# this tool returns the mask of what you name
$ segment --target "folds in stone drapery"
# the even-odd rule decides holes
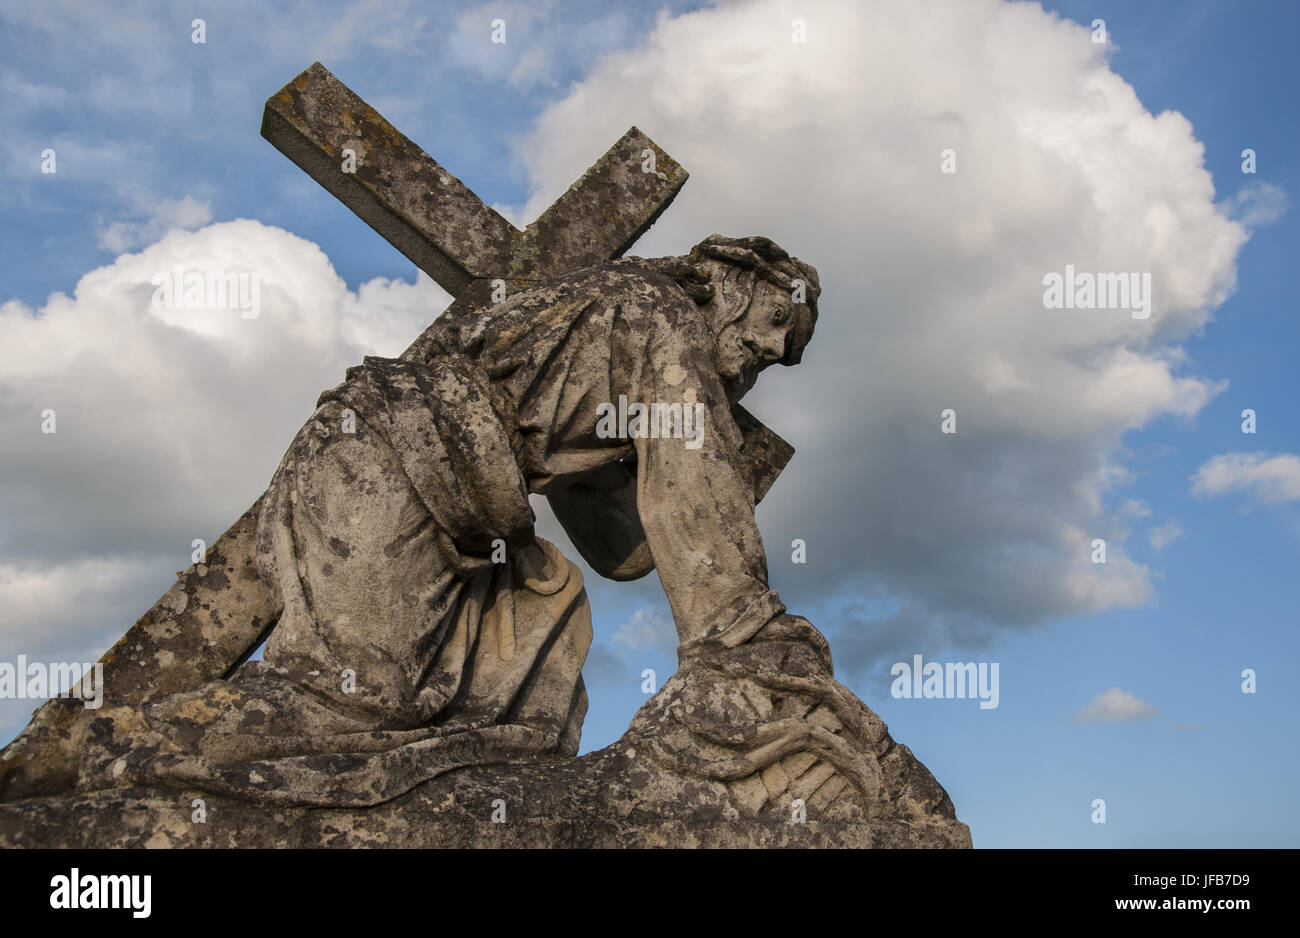
[[[511,564],[495,566],[467,586],[471,599],[460,604],[455,627],[475,636],[454,712],[419,728],[376,730],[368,716],[341,712],[315,690],[314,676],[250,661],[234,677],[137,707],[110,707],[87,713],[67,742],[79,761],[77,791],[159,785],[215,792],[258,802],[288,805],[363,806],[385,802],[442,773],[463,766],[559,759],[576,755],[587,697],[579,674],[591,639],[590,616],[580,571],[547,542],[540,540]]]

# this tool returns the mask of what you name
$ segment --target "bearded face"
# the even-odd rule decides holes
[[[714,321],[725,323],[716,334],[716,359],[719,373],[727,389],[730,400],[734,405],[754,384],[760,371],[784,357],[793,323],[793,302],[788,293],[771,283],[754,278],[751,273],[747,283],[723,284],[712,302],[718,304]]]

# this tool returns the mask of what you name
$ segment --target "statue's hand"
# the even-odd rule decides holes
[[[769,620],[753,637],[752,642],[802,642],[812,647],[824,661],[829,673],[832,669],[832,665],[828,642],[822,634],[806,619],[800,616],[784,613]]]

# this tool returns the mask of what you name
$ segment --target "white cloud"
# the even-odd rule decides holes
[[[187,567],[193,538],[212,543],[263,490],[294,433],[311,413],[318,393],[342,381],[345,369],[367,354],[398,355],[446,303],[446,294],[422,274],[414,284],[374,279],[352,294],[316,245],[256,221],[238,220],[187,232],[175,230],[139,253],[127,254],[81,278],[72,297],[57,292],[37,311],[13,301],[0,305],[0,433],[8,443],[0,452],[0,608],[7,610],[0,631],[0,648],[105,649],[168,587],[175,571]],[[193,271],[254,271],[261,279],[261,315],[243,320],[237,309],[154,309],[152,278],[179,265]],[[55,434],[42,433],[42,411],[55,411]]]
[[[577,8],[557,6],[554,0],[495,0],[466,10],[456,17],[456,30],[447,37],[448,61],[491,80],[502,81],[513,89],[524,91],[556,85],[559,75],[577,62],[627,43],[636,16],[614,5],[596,3]],[[493,36],[504,36],[504,41],[494,41]]]
[[[672,620],[657,609],[649,607],[644,607],[636,610],[629,621],[618,628],[612,638],[612,643],[623,645],[634,651],[649,650],[659,650],[671,656],[675,655],[678,643],[678,637]]]
[[[971,620],[1020,626],[1048,618],[1144,604],[1152,595],[1149,570],[1126,556],[1121,538],[1112,538],[1107,565],[1089,563],[1087,544],[1129,509],[1111,509],[1127,479],[1121,437],[1164,415],[1192,419],[1226,384],[1193,374],[1178,341],[1201,330],[1235,285],[1235,257],[1248,232],[1215,208],[1213,183],[1188,119],[1173,111],[1150,114],[1083,27],[1022,3],[800,3],[763,0],[664,18],[639,47],[610,54],[541,117],[518,153],[533,175],[534,193],[518,215],[532,219],[632,123],[642,128],[693,174],[678,200],[636,247],[636,254],[682,253],[707,233],[766,234],[819,269],[824,289],[818,333],[800,369],[767,371],[747,405],[800,451],[761,509],[774,582],[787,598],[823,599],[846,587],[893,600],[940,636],[972,633]],[[1150,272],[1157,304],[1149,320],[1134,320],[1126,311],[1044,309],[1042,276],[1069,263],[1079,270]],[[796,537],[808,539],[810,562],[792,571],[783,547]],[[791,16],[808,21],[808,44],[791,43]],[[940,410],[958,412],[958,433],[939,433]],[[957,153],[957,173],[941,174],[941,150]]]
[[[677,203],[635,249],[640,254],[680,253],[709,232],[768,234],[819,268],[825,290],[820,325],[802,368],[766,372],[750,407],[800,451],[761,509],[775,585],[814,598],[848,587],[895,600],[894,631],[922,627],[936,640],[978,641],[983,622],[1020,626],[1057,616],[1139,605],[1151,598],[1150,574],[1113,537],[1106,566],[1088,561],[1089,541],[1118,522],[1106,505],[1123,497],[1122,434],[1166,414],[1192,418],[1223,385],[1192,374],[1176,343],[1201,329],[1232,288],[1245,228],[1216,211],[1200,145],[1179,113],[1149,114],[1082,28],[1025,3],[783,4],[766,0],[663,18],[638,49],[611,53],[543,115],[519,151],[536,191],[518,217],[531,220],[634,122],[693,172]],[[351,294],[316,245],[250,220],[193,230],[208,204],[193,196],[144,210],[104,237],[117,247],[161,239],[84,276],[71,297],[56,292],[38,311],[13,301],[0,308],[0,473],[0,568],[28,577],[28,622],[0,633],[6,643],[49,626],[73,646],[121,632],[188,562],[191,538],[214,539],[260,492],[315,399],[365,353],[397,354],[442,307],[446,296],[430,282],[372,281]],[[1044,310],[1041,277],[1069,263],[1081,270],[1150,271],[1159,303],[1148,321],[1119,312]],[[262,275],[262,314],[249,321],[230,311],[154,311],[150,278],[179,264],[206,270],[249,269]],[[68,620],[66,573],[90,564],[134,563],[117,596],[75,600],[85,617]],[[643,610],[620,630],[621,645],[673,649],[676,643],[667,617]],[[553,60],[511,59],[501,79],[542,84],[577,46],[541,37]],[[301,24],[271,23],[261,34],[270,60],[300,66]],[[131,82],[166,99],[169,87],[146,62]],[[805,537],[811,562],[793,573],[783,546]],[[154,23],[139,42],[171,49],[175,40]],[[401,41],[388,18],[366,40],[376,45]],[[958,434],[939,434],[939,410],[957,408]],[[809,21],[808,45],[789,42],[794,15]],[[39,433],[42,409],[57,409],[58,434]],[[956,149],[958,173],[940,174],[940,150]],[[113,44],[137,50],[136,38],[115,34]],[[601,36],[582,34],[583,48],[600,48]],[[878,641],[848,646],[886,654]]]
[[[167,232],[175,229],[192,230],[207,224],[212,220],[211,202],[200,200],[191,195],[186,195],[179,199],[159,199],[146,206],[143,212],[144,218],[131,221],[119,220],[104,225],[97,233],[99,247],[114,253],[122,253],[137,247],[154,242]]]
[[[1149,542],[1154,551],[1160,551],[1179,538],[1184,532],[1178,520],[1170,520],[1169,522],[1151,529],[1149,533]]]
[[[1300,500],[1300,456],[1289,454],[1270,455],[1264,452],[1243,453],[1239,452],[1216,455],[1202,465],[1192,479],[1192,493],[1199,496],[1219,495],[1231,492],[1247,492],[1260,502],[1271,503]]]
[[[1275,184],[1266,182],[1258,182],[1245,185],[1223,204],[1223,212],[1249,229],[1270,224],[1280,219],[1286,212],[1289,206],[1289,200],[1284,189]]]
[[[3,634],[6,650],[13,647],[29,656],[74,648],[77,642],[68,642],[67,635],[78,628],[88,610],[104,611],[107,607],[122,615],[128,625],[145,610],[122,608],[121,595],[133,587],[146,586],[162,594],[170,585],[170,574],[160,571],[157,565],[120,557],[90,557],[63,563],[28,565],[13,563],[0,564],[0,607],[4,607],[6,624]],[[92,643],[115,640],[118,636],[98,636]],[[84,642],[79,653],[84,654],[88,649]]]
[[[5,610],[0,630],[0,661],[15,663],[19,654],[31,661],[90,663],[96,661],[171,583],[175,573],[168,570],[167,557],[143,558],[124,556],[86,557],[65,563],[24,561],[0,563],[0,609]],[[25,725],[35,704],[25,699],[0,699],[0,744]]]
[[[1141,518],[1149,516],[1151,513],[1149,506],[1139,500],[1133,499],[1128,499],[1121,505],[1118,513],[1121,517],[1130,518]]]
[[[1090,703],[1073,715],[1072,719],[1077,723],[1105,723],[1130,722],[1150,718],[1158,712],[1152,705],[1118,688],[1112,688],[1093,699]]]

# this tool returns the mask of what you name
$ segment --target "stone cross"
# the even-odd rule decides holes
[[[634,126],[532,224],[519,231],[317,62],[267,100],[261,133],[268,140],[456,298],[449,311],[487,306],[494,280],[513,292],[535,282],[621,257],[669,206],[689,176],[685,169]],[[741,407],[732,411],[745,439],[745,451],[760,500],[792,456],[793,449]],[[425,353],[425,332],[401,357],[417,358]]]
[[[621,257],[666,209],[687,179],[687,172],[635,126],[629,130],[536,221],[520,232],[317,62],[266,101],[261,134],[456,298],[446,312],[478,309],[490,303],[493,281],[502,281],[511,293],[546,278]],[[255,566],[255,537],[260,499],[207,551],[203,561],[178,574],[177,583],[103,656],[105,702],[128,703],[190,689],[230,674],[254,652],[275,625],[275,608]],[[762,497],[793,454],[793,448],[738,406],[732,412],[744,436],[744,455],[753,472],[756,499]],[[425,354],[428,329],[402,356],[416,360]]]

